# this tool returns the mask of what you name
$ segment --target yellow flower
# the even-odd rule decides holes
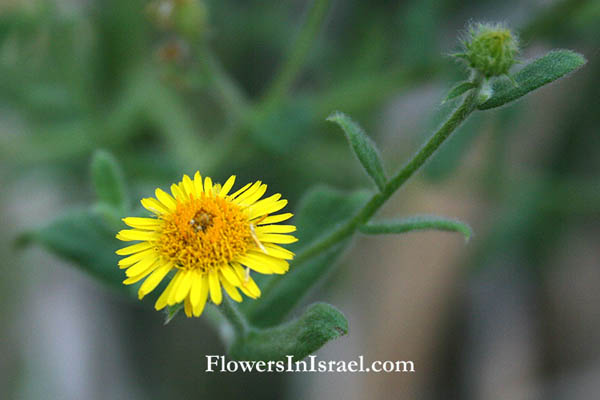
[[[115,252],[125,257],[119,261],[120,268],[125,269],[127,278],[123,283],[129,285],[146,278],[138,292],[140,299],[152,291],[174,269],[175,274],[154,305],[157,310],[183,301],[185,312],[188,317],[201,315],[209,295],[213,303],[219,305],[222,300],[222,288],[235,301],[239,302],[243,300],[238,290],[253,299],[260,297],[260,290],[250,275],[250,270],[265,274],[283,274],[289,270],[288,260],[292,260],[294,253],[278,245],[296,242],[296,238],[287,234],[296,231],[296,226],[277,224],[292,217],[292,213],[274,214],[286,206],[288,200],[282,200],[280,193],[260,200],[268,187],[260,181],[245,186],[234,193],[229,195],[236,177],[232,175],[223,185],[213,184],[209,176],[203,180],[197,171],[193,180],[185,174],[182,181],[171,186],[171,195],[160,189],[155,189],[156,198],[145,198],[140,201],[145,208],[155,214],[155,218],[128,217],[122,220],[133,229],[121,230],[116,237],[123,241],[141,241]]]

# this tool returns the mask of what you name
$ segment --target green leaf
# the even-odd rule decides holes
[[[76,210],[62,216],[45,226],[22,235],[19,241],[22,246],[33,243],[40,244],[52,252],[64,258],[73,262],[83,270],[104,281],[121,289],[123,288],[122,282],[126,276],[118,267],[118,256],[114,253],[120,246],[120,242],[115,238],[114,233],[107,228],[101,216],[89,210]]]
[[[129,204],[126,189],[125,180],[120,166],[114,156],[105,150],[97,150],[94,154],[91,165],[91,171],[93,184],[100,203],[108,205],[122,212],[126,212],[129,208]]]
[[[250,331],[246,336],[235,341],[229,350],[229,355],[235,359],[244,360],[251,360],[274,361],[285,360],[288,355],[293,356],[295,361],[299,361],[317,350],[329,341],[344,335],[348,333],[348,322],[342,313],[334,307],[325,303],[317,303],[312,305],[297,319],[286,324],[267,329]]]
[[[326,119],[337,124],[343,129],[350,144],[359,160],[367,173],[373,180],[381,191],[384,189],[387,181],[382,162],[375,144],[366,134],[363,129],[348,116],[340,112],[335,112]]]
[[[540,87],[556,80],[580,68],[586,63],[586,59],[581,54],[568,50],[554,50],[528,64],[518,72],[512,76],[512,81],[509,79],[499,79],[494,82],[492,86],[493,92],[492,96],[486,101],[478,106],[478,109],[483,110],[489,109],[501,106],[515,100]]]
[[[443,103],[460,96],[467,92],[467,91],[472,89],[476,87],[478,85],[473,82],[467,81],[465,81],[460,83],[453,87],[445,98],[442,102]]]
[[[396,234],[424,230],[435,230],[448,231],[462,233],[468,242],[472,234],[472,230],[467,224],[457,220],[434,216],[415,216],[409,218],[371,223],[364,225],[359,229],[361,233],[373,235],[374,234]]]

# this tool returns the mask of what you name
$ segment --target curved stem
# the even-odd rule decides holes
[[[394,177],[387,182],[383,190],[379,193],[374,194],[371,198],[355,216],[325,237],[317,242],[312,244],[298,253],[294,260],[294,264],[298,267],[311,258],[330,248],[341,241],[353,235],[359,227],[368,222],[371,218],[390,197],[427,161],[442,144],[476,108],[483,81],[483,76],[477,75],[472,79],[477,86],[467,93],[463,101],[455,110],[446,121],[429,139],[421,148],[400,170]],[[279,275],[270,280],[265,286],[264,291],[270,290],[283,276]]]

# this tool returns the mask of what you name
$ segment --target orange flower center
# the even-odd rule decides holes
[[[238,256],[245,254],[253,242],[251,229],[246,215],[240,207],[223,198],[203,195],[199,198],[192,198],[185,202],[178,202],[175,211],[163,217],[164,223],[159,242],[159,249],[163,256],[182,269],[199,269],[205,272],[230,262]]]

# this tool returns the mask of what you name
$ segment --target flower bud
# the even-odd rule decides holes
[[[480,72],[486,77],[492,77],[507,74],[509,70],[516,61],[516,57],[519,51],[518,45],[518,41],[511,31],[503,25],[499,24],[488,24],[478,23],[470,27],[467,39],[463,41],[464,49],[464,53],[457,56],[465,59],[471,68]]]

